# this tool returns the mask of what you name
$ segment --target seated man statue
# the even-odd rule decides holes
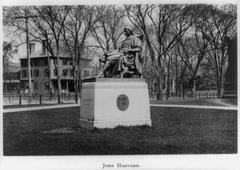
[[[97,77],[103,77],[107,69],[113,64],[115,65],[114,69],[115,68],[117,67],[117,71],[119,71],[123,74],[121,76],[122,78],[124,73],[128,73],[130,72],[128,68],[132,68],[135,67],[135,69],[141,76],[141,69],[139,66],[139,64],[136,64],[136,57],[138,57],[138,62],[141,56],[140,55],[142,43],[142,37],[141,37],[138,35],[133,35],[132,31],[128,28],[124,28],[124,35],[127,37],[122,41],[121,46],[119,49],[109,52],[105,54],[106,58],[106,61],[104,65],[102,70],[100,72]]]

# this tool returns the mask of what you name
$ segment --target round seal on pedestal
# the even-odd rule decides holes
[[[128,109],[129,105],[129,98],[124,94],[122,94],[118,96],[117,99],[117,106],[119,110],[124,111]]]

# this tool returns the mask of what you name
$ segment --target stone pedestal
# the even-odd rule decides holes
[[[113,128],[119,126],[126,126],[147,125],[151,126],[150,109],[149,102],[149,98],[147,85],[143,79],[122,79],[105,78],[101,79],[94,79],[83,82],[82,91],[81,103],[80,116],[80,127],[88,128],[91,129],[95,127],[98,128]]]

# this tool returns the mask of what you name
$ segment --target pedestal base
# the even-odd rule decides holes
[[[83,86],[81,102],[80,119],[80,127],[89,128],[87,129],[98,128],[113,128],[119,126],[128,126],[147,125],[151,126],[150,110],[149,101],[148,90],[147,85],[144,80],[140,79],[96,79],[92,82],[84,82]]]

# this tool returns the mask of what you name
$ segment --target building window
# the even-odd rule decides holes
[[[22,59],[21,62],[21,67],[27,67],[28,64],[27,59]]]
[[[34,83],[34,89],[37,90],[38,90],[38,83],[36,83],[38,82]]]
[[[27,76],[27,71],[26,70],[22,70],[22,78],[26,78]]]
[[[62,74],[63,76],[67,76],[68,75],[68,71],[69,70],[66,69],[62,70]]]
[[[49,82],[45,82],[45,90],[48,90],[49,88]]]
[[[57,76],[57,69],[54,69],[54,75]]]
[[[73,77],[73,69],[70,69],[69,72],[70,72],[70,76]]]
[[[44,76],[47,77],[49,76],[49,69],[45,69],[44,72]]]
[[[48,65],[48,59],[44,59],[44,65]]]
[[[62,65],[67,65],[68,64],[68,60],[66,59],[62,59]]]
[[[34,70],[34,77],[39,77],[39,70]]]
[[[31,66],[39,66],[39,60],[35,59],[31,60]]]
[[[39,60],[34,60],[34,66],[39,66]]]
[[[69,65],[73,65],[73,61],[71,60],[69,60]]]
[[[40,60],[40,65],[43,66],[47,66],[48,64],[48,59],[46,58],[44,58]]]
[[[30,53],[31,54],[35,52],[35,43],[29,43],[29,47]]]

